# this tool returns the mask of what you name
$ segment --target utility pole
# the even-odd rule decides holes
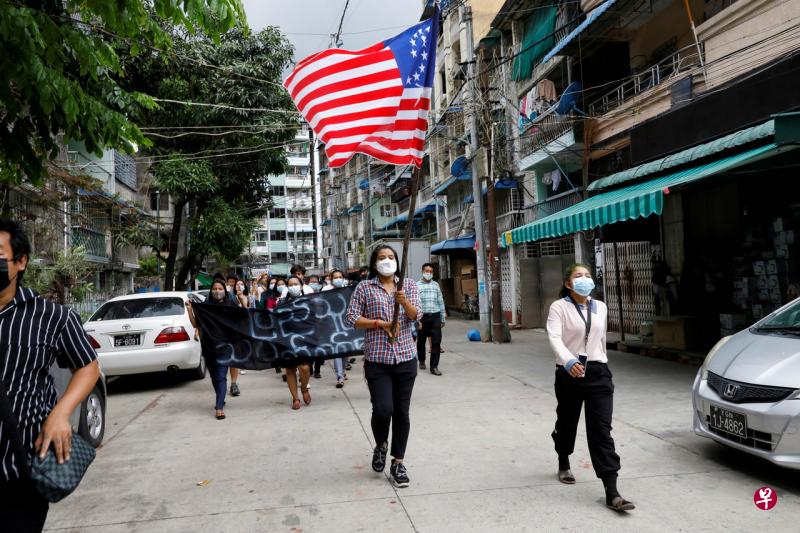
[[[372,235],[373,231],[372,222],[372,194],[371,171],[371,159],[367,159],[367,179],[368,183],[366,212],[367,222],[366,226],[367,234],[365,237],[365,244],[364,248],[366,253],[372,243]]]
[[[314,264],[315,268],[319,267],[319,244],[318,231],[317,200],[316,191],[318,177],[315,172],[315,156],[314,135],[313,130],[309,125],[309,149],[311,181],[312,211],[312,224],[314,239],[313,256],[314,254]]]
[[[489,175],[487,179],[487,214],[490,256],[492,313],[492,340],[497,343],[506,342],[502,310],[501,266],[497,236],[496,214],[493,153],[494,133],[494,124],[488,120],[491,128],[490,143],[487,149],[487,153],[489,164]]]
[[[471,84],[465,93],[466,107],[469,113],[470,147],[469,159],[471,163],[473,194],[474,199],[473,208],[476,241],[478,293],[481,338],[485,342],[491,340],[489,305],[487,294],[486,261],[486,252],[484,238],[483,213],[483,203],[481,181],[475,159],[478,153],[479,145],[477,115],[477,93],[475,79],[475,59],[473,41],[472,14],[470,6],[462,5],[459,8],[462,20],[466,27],[466,45],[467,79],[465,83]]]

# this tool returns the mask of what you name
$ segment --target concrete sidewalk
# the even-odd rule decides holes
[[[556,481],[556,458],[550,437],[555,417],[552,356],[543,333],[514,330],[512,344],[496,345],[466,342],[467,322],[450,321],[445,329],[441,378],[420,370],[412,404],[412,429],[406,460],[412,482],[408,489],[394,489],[385,476],[371,472],[370,404],[360,362],[356,365],[344,390],[335,389],[332,369],[325,367],[322,380],[312,380],[313,405],[291,412],[288,390],[274,371],[250,372],[241,378],[242,397],[228,399],[225,422],[212,419],[213,395],[209,381],[185,382],[159,378],[128,378],[111,386],[107,440],[79,490],[62,503],[52,506],[47,529],[75,531],[282,531],[293,532],[408,531],[431,532],[494,531],[719,531],[798,531],[800,488],[797,475],[724,448],[690,433],[692,383],[696,370],[689,366],[616,352],[609,354],[616,385],[615,437],[623,465],[619,485],[622,494],[637,503],[637,510],[624,516],[605,509],[601,483],[593,476],[582,428],[571,464],[579,482],[569,487]],[[760,511],[753,505],[753,491],[766,484],[777,489],[780,500],[773,512]]]

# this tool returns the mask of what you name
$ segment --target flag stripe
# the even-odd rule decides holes
[[[332,49],[314,54],[299,62],[283,83],[301,114],[323,142],[329,159],[328,166],[334,168],[344,165],[356,153],[366,154],[391,164],[422,164],[435,65],[435,48],[438,18],[438,10],[433,18],[426,20],[390,39],[359,51]]]

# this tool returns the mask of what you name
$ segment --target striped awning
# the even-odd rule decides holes
[[[597,195],[589,198],[564,210],[505,233],[502,240],[506,244],[517,244],[562,236],[618,222],[662,214],[665,195],[669,194],[671,188],[683,186],[753,161],[757,158],[763,157],[779,148],[773,143],[763,146],[648,181]]]
[[[398,225],[399,224],[404,223],[408,221],[408,212],[398,216],[391,220],[386,224],[379,229],[383,230],[387,230]]]
[[[584,21],[580,24],[561,40],[541,59],[540,63],[545,63],[557,55],[566,46],[614,4],[616,0],[607,0],[590,11],[588,13]]]

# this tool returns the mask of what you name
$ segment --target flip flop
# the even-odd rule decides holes
[[[558,473],[558,478],[560,482],[571,485],[576,483],[576,480],[570,469],[566,470],[560,470]]]
[[[610,509],[619,512],[630,511],[635,509],[634,503],[626,500],[620,496],[616,496],[618,497],[614,497],[610,503],[606,503],[606,506]]]
[[[306,405],[310,405],[311,401],[311,396],[309,390],[309,388],[305,388],[307,389],[301,391],[303,398],[303,400]]]
[[[222,410],[217,410],[215,414],[216,419],[218,420],[222,420],[226,418],[226,416]]]

